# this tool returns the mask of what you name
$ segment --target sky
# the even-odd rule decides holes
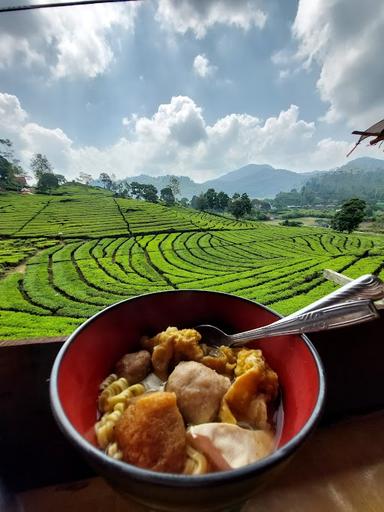
[[[85,171],[96,177],[103,171],[124,179],[143,173],[153,175],[171,174],[188,176],[199,182],[214,178],[250,163],[265,164],[298,172],[335,168],[360,155],[383,159],[382,149],[361,144],[349,159],[345,157],[357,139],[350,132],[355,129],[363,130],[384,117],[382,52],[384,47],[384,2],[376,0],[143,0],[129,3],[55,8],[0,14],[0,138],[9,138],[25,170],[29,171],[31,158],[36,152],[46,155],[56,171],[70,179]],[[0,5],[37,3],[37,0],[0,0]]]

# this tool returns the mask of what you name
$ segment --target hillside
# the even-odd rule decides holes
[[[281,191],[288,191],[294,188],[300,188],[308,178],[308,174],[301,174],[291,171],[283,169],[276,169],[269,165],[262,165],[250,164],[246,166],[226,174],[216,179],[207,181],[201,184],[207,189],[211,187],[218,191],[223,191],[230,195],[236,192],[241,193],[246,192],[252,198],[271,198]]]
[[[299,189],[311,179],[326,182],[329,175],[340,172],[341,186],[349,187],[349,175],[364,172],[375,172],[384,171],[384,160],[369,158],[364,157],[355,159],[336,169],[300,173],[284,169],[277,169],[269,165],[262,165],[250,164],[227,173],[217,178],[200,183],[194,182],[191,178],[184,176],[178,176],[180,183],[181,192],[179,197],[184,197],[191,199],[193,195],[198,195],[202,192],[206,192],[209,188],[213,188],[217,191],[223,191],[231,196],[236,192],[241,193],[245,192],[252,198],[273,198],[280,192],[287,192],[295,188]],[[128,182],[136,181],[145,184],[152,184],[159,190],[168,186],[171,175],[153,176],[142,174],[137,176],[127,177]]]
[[[340,202],[351,197],[355,196],[368,201],[380,201],[384,200],[384,161],[382,160],[367,158],[358,158],[334,170],[324,173],[318,173],[309,179],[306,183],[306,189],[314,194],[321,203],[331,203]]]
[[[194,182],[191,178],[184,176],[178,176],[181,191],[180,196],[190,199],[195,195],[205,192],[210,188],[214,188],[217,191],[222,191],[231,196],[236,192],[240,193],[247,192],[251,198],[259,198],[274,197],[279,191],[288,191],[294,188],[299,188],[304,184],[310,173],[297,173],[283,169],[276,169],[268,165],[263,165],[249,164],[249,165],[230,172],[218,178],[199,183]],[[134,176],[125,179],[129,182],[135,181],[145,184],[152,184],[159,190],[164,187],[168,186],[171,175],[157,176],[152,176],[145,174]]]
[[[170,207],[129,199],[117,199],[104,190],[66,186],[58,190],[66,195],[37,195],[23,196],[12,193],[0,194],[0,339],[15,339],[68,334],[85,319],[108,305],[139,294],[168,289],[206,289],[227,292],[264,303],[282,314],[287,314],[330,292],[335,286],[323,278],[322,269],[330,268],[352,277],[371,272],[384,275],[383,253],[384,237],[368,235],[346,235],[319,228],[293,228],[267,225],[250,221],[237,221],[181,207]]]

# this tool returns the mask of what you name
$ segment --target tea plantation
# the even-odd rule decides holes
[[[366,273],[374,273],[384,278],[384,236],[362,234],[342,234],[319,228],[269,226],[253,221],[238,221],[177,206],[171,207],[130,199],[116,199],[110,193],[97,189],[69,187],[63,196],[0,194],[0,340],[67,335],[85,319],[106,306],[138,294],[167,289],[186,289],[193,288],[223,291],[258,301],[285,315],[334,290],[334,285],[323,278],[322,271],[329,268],[353,277]]]

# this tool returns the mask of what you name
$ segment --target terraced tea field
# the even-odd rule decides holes
[[[79,189],[60,196],[0,194],[0,339],[15,339],[68,334],[86,318],[108,305],[135,295],[159,290],[198,288],[232,293],[264,303],[282,314],[287,314],[331,291],[335,286],[322,277],[323,269],[330,268],[354,278],[370,271],[384,278],[384,237],[359,234],[346,235],[319,228],[296,228],[273,226],[251,221],[237,221],[180,207],[167,207],[142,201],[114,198],[108,193],[95,189]]]

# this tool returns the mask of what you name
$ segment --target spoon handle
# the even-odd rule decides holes
[[[378,318],[379,314],[371,300],[365,299],[335,304],[312,311],[308,311],[293,317],[286,317],[266,326],[229,336],[231,339],[230,346],[240,346],[249,341],[265,337],[269,337],[288,334],[312,332],[332,329],[351,325],[361,323]]]
[[[295,317],[299,314],[330,306],[334,304],[345,302],[355,299],[365,299],[378,300],[384,298],[384,284],[382,280],[373,274],[365,274],[351,281],[339,288],[305,307],[289,315],[285,318]]]

